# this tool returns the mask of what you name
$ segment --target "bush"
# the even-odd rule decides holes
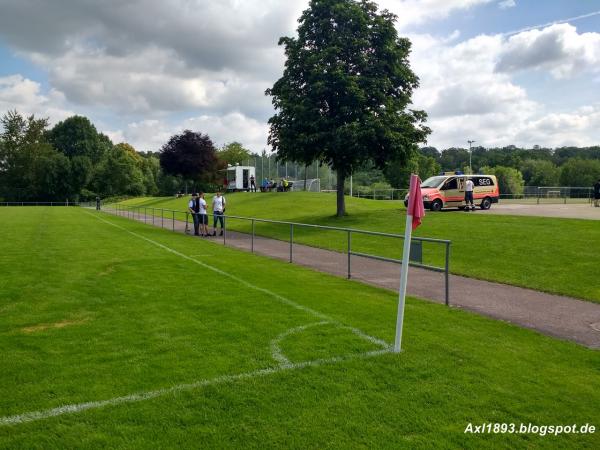
[[[522,174],[519,170],[509,167],[497,166],[495,167],[483,167],[480,169],[480,173],[495,175],[497,177],[501,194],[522,195],[524,191],[524,180]]]

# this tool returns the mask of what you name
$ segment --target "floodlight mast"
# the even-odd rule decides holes
[[[468,140],[469,148],[469,170],[471,174],[473,173],[472,168],[472,148],[471,150],[472,144],[476,142],[475,140]]]

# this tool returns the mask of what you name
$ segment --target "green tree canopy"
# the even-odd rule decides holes
[[[266,94],[271,96],[276,113],[269,121],[270,128],[269,141],[281,160],[309,163],[315,160],[328,164],[337,174],[337,216],[345,215],[344,181],[356,168],[370,161],[382,169],[390,160],[407,161],[419,142],[425,142],[429,129],[424,126],[426,112],[408,109],[413,91],[418,85],[418,78],[409,67],[410,40],[398,37],[394,24],[396,17],[386,10],[378,13],[376,3],[365,0],[311,0],[308,9],[301,15],[297,38],[283,37],[279,42],[285,49],[286,61],[283,75]]]
[[[247,149],[243,147],[241,143],[233,141],[235,142],[224,145],[217,153],[218,158],[225,164],[234,165],[236,164],[245,165],[248,160],[251,156],[251,152]]]
[[[98,132],[93,124],[85,117],[76,115],[68,118],[54,126],[48,133],[48,139],[56,149],[62,152],[70,158],[77,156],[84,156],[89,158],[94,164],[100,161],[103,155],[112,147],[112,143],[108,137]]]
[[[37,119],[32,115],[26,118],[16,111],[8,111],[0,120],[2,131],[0,135],[0,198],[13,201],[48,200],[59,200],[64,201],[70,194],[70,162],[65,156],[58,152],[46,141],[45,134],[48,123],[47,119]]]
[[[579,158],[575,158],[566,161],[561,167],[560,182],[561,186],[582,187],[588,187],[593,185],[600,177],[600,160],[583,159]]]
[[[418,174],[422,181],[434,175],[438,175],[440,171],[440,165],[434,157],[425,155],[420,152],[414,155],[407,163],[399,162],[392,162],[384,171],[385,176],[392,187],[404,189],[409,187],[411,173]]]
[[[559,183],[560,169],[555,166],[551,161],[536,159],[528,159],[523,161],[520,168],[524,179],[525,185],[530,186],[558,186]]]
[[[193,132],[186,129],[183,133],[172,136],[166,144],[162,147],[159,158],[161,167],[166,174],[180,176],[186,180],[192,180],[198,183],[210,181],[215,179],[218,162],[216,151],[212,141],[208,136],[198,132]]]
[[[514,168],[501,166],[491,167],[485,167],[485,166],[480,169],[480,173],[496,175],[498,182],[501,195],[521,195],[524,191],[524,182],[523,177],[520,171]]]
[[[106,153],[101,161],[96,168],[94,176],[93,185],[96,192],[102,196],[125,195],[143,195],[145,191],[144,179],[139,157],[135,152],[131,152],[128,145],[120,144],[115,146]]]

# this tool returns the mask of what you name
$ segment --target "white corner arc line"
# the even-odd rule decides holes
[[[280,346],[281,341],[287,337],[293,334],[299,333],[305,330],[313,327],[326,325],[331,323],[323,320],[322,322],[313,323],[292,328],[280,334],[275,338],[271,341],[271,354],[274,360],[278,362],[281,367],[290,367],[292,364],[288,358],[284,354]]]

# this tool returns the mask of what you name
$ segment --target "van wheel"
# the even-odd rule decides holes
[[[481,205],[480,206],[482,210],[486,210],[490,209],[492,203],[490,198],[489,197],[485,197],[482,201]]]
[[[436,211],[436,212],[441,210],[443,205],[441,201],[442,200],[436,199],[438,200],[433,201],[430,208],[431,211]]]

